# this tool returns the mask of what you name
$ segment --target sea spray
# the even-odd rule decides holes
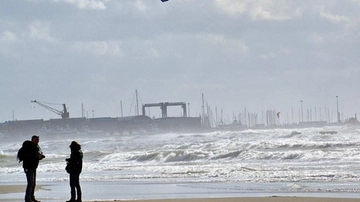
[[[208,133],[177,133],[124,135],[120,134],[82,134],[40,135],[40,145],[47,158],[41,161],[38,170],[38,182],[53,182],[66,180],[67,176],[64,170],[65,164],[65,159],[70,153],[68,146],[72,140],[77,140],[82,146],[84,154],[84,165],[82,177],[83,181],[153,180],[176,181],[220,182],[235,183],[239,182],[256,183],[280,182],[289,184],[289,188],[296,190],[304,190],[302,183],[324,183],[333,182],[356,183],[360,182],[360,170],[358,164],[360,160],[360,128],[352,126],[336,126],[323,128],[275,129],[232,131],[220,131]],[[25,180],[21,164],[16,161],[16,152],[26,137],[5,136],[0,136],[2,142],[0,149],[0,183],[15,182],[24,182]],[[320,134],[325,130],[337,131],[337,134]]]

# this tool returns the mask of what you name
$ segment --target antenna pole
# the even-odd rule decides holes
[[[136,95],[136,114],[138,117],[139,113],[139,107],[138,98],[138,94],[137,90],[135,91]]]
[[[121,117],[123,117],[123,110],[122,101],[120,101],[121,113]]]

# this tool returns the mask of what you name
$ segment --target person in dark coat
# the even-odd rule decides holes
[[[30,142],[29,140],[28,140],[23,143],[23,150],[24,148],[23,157],[23,165],[24,171],[26,175],[27,180],[27,184],[25,196],[25,202],[41,202],[37,200],[36,200],[34,195],[36,183],[36,170],[39,164],[39,161],[45,158],[38,143],[39,143],[39,136],[35,135],[33,135]]]
[[[78,142],[74,141],[72,141],[69,147],[70,147],[71,151],[70,158],[66,159],[67,163],[66,170],[69,174],[70,179],[71,197],[69,201],[66,202],[81,202],[82,200],[82,193],[79,180],[79,177],[82,170],[83,158],[83,154],[81,150],[81,146]],[[77,199],[75,200],[76,193],[77,193]],[[76,192],[75,191],[76,188]]]

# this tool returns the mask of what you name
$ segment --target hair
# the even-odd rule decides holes
[[[72,141],[69,147],[70,147],[71,150],[80,150],[81,149],[81,145],[76,141]]]
[[[39,136],[37,135],[33,135],[31,139],[31,140],[35,139],[39,139]]]

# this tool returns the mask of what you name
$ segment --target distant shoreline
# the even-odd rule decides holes
[[[350,125],[360,126],[360,122],[355,118],[339,123],[323,121],[306,121],[283,124],[277,123],[276,122],[267,124],[263,123],[246,124],[236,121],[230,124],[216,124],[216,126],[212,126],[208,123],[202,123],[201,117],[166,117],[153,119],[147,116],[139,115],[140,116],[116,117],[109,117],[87,118],[83,117],[77,118],[55,119],[45,120],[41,119],[19,120],[7,121],[3,123],[0,123],[0,135],[11,134],[28,134],[30,133],[44,135],[53,135],[72,134],[76,135],[87,134],[87,135],[103,133],[110,133],[129,134],[138,133],[147,134],[176,132],[187,133],[209,133],[219,131],[238,131],[251,130],[274,129],[297,129],[313,127],[318,128],[337,126]]]

